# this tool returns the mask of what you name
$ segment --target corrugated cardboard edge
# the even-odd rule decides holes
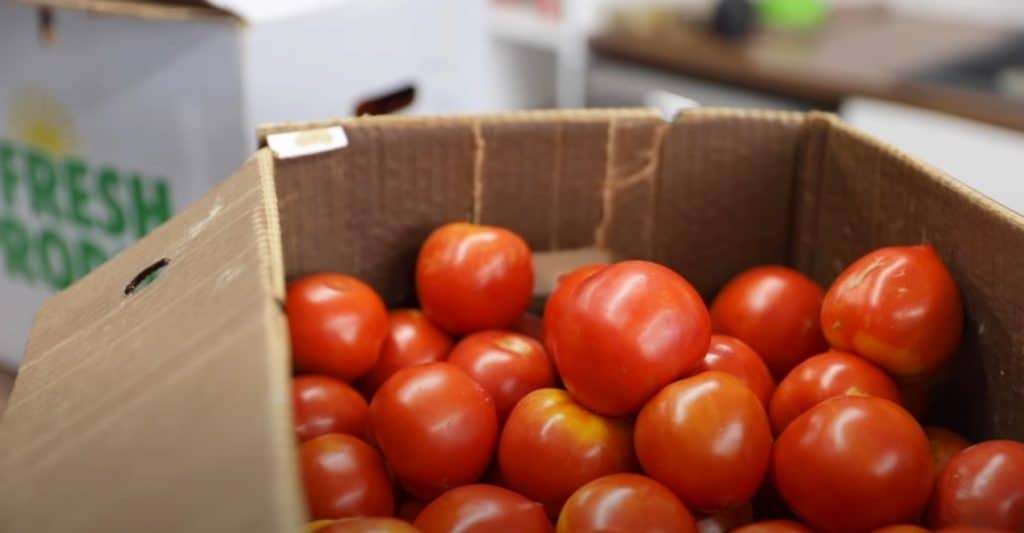
[[[76,10],[99,15],[159,21],[199,21],[204,20],[241,22],[241,20],[232,14],[199,1],[190,3],[182,2],[178,3],[117,0],[12,0],[16,3],[44,8]]]

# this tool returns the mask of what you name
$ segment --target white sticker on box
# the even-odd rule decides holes
[[[267,135],[267,144],[278,159],[285,159],[306,156],[343,148],[348,145],[347,135],[342,127],[337,126],[326,128]]]

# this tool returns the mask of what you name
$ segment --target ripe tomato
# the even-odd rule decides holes
[[[319,533],[421,533],[419,529],[405,521],[393,518],[380,518],[356,517],[336,521],[322,529],[316,531]]]
[[[711,513],[746,502],[755,494],[766,473],[771,453],[772,437],[768,418],[756,395],[733,375],[717,371],[710,371],[672,383],[651,399],[640,412],[637,419],[634,440],[640,463],[647,474],[669,487],[688,507]]]
[[[1008,533],[1007,530],[992,528],[969,526],[953,526],[949,527],[934,530],[934,533]]]
[[[563,314],[562,309],[570,299],[572,292],[584,281],[601,270],[607,268],[607,264],[593,264],[583,266],[561,275],[558,279],[557,285],[546,301],[542,317],[542,329],[545,334],[544,344],[549,347],[546,333],[551,326],[552,321]]]
[[[895,525],[883,527],[874,531],[873,533],[930,533],[929,530],[919,526],[913,525],[905,524],[903,525]]]
[[[498,423],[493,401],[488,393],[468,375],[457,367],[448,363],[433,363],[403,369],[397,372],[382,385],[370,404],[370,425],[376,441],[402,485],[417,499],[428,501],[450,488],[475,482],[485,471],[491,460],[498,434]]]
[[[504,420],[517,402],[530,391],[553,386],[555,382],[554,370],[546,352],[539,342],[527,336],[500,330],[490,330],[473,333],[459,342],[450,353],[448,362],[462,369],[484,387],[494,400],[500,422]]]
[[[890,524],[913,521],[927,504],[934,478],[934,472],[926,435],[913,417],[897,404],[883,398],[864,396],[840,396],[824,401],[793,420],[782,433],[774,447],[773,476],[778,491],[793,511],[816,530],[828,532],[863,532]]]
[[[558,533],[615,531],[628,532],[657,532],[696,533],[697,529],[692,515],[673,493],[663,485],[645,476],[629,473],[605,476],[590,482],[575,491],[565,504],[558,519],[557,528]]]
[[[528,336],[537,341],[543,343],[543,322],[540,316],[530,313],[524,313],[511,327],[512,331]]]
[[[931,245],[881,248],[858,259],[840,274],[827,293],[821,311],[822,327],[829,342],[835,348],[854,352],[868,359],[899,378],[918,378],[935,372],[951,357],[961,337],[963,322],[963,312],[959,291],[951,275]]]
[[[968,526],[994,528],[1012,531],[1024,531],[1024,444],[1006,439],[983,442],[967,448],[952,458],[941,473],[936,484],[929,514],[930,524],[936,528],[951,526]]]
[[[542,505],[510,490],[490,485],[476,484],[455,488],[446,492],[425,507],[416,519],[415,524],[423,533],[488,533],[498,531],[529,533],[545,533],[554,531]]]
[[[711,336],[711,343],[704,358],[687,374],[694,375],[711,370],[726,372],[736,377],[751,389],[761,402],[763,407],[767,410],[770,399],[775,388],[775,382],[769,369],[757,353],[745,343],[737,338],[716,334]]]
[[[480,330],[509,328],[525,311],[532,296],[534,277],[531,252],[527,244],[519,235],[502,228],[465,223],[451,223],[440,227],[428,236],[419,253],[416,266],[416,288],[423,310],[431,320],[453,334],[462,335]]]
[[[326,433],[343,433],[361,437],[365,437],[368,414],[368,406],[366,400],[354,389],[346,383],[327,376],[308,375],[292,378],[292,400],[296,437],[301,442]]]
[[[394,508],[394,497],[390,479],[384,461],[376,450],[354,436],[341,434],[325,434],[305,442],[299,445],[300,467],[309,515],[314,520],[355,516],[390,516]]]
[[[431,322],[423,313],[415,309],[397,309],[388,314],[389,332],[382,346],[378,361],[360,381],[360,388],[370,399],[385,380],[402,368],[443,361],[450,351],[454,341],[449,335]]]
[[[350,381],[366,373],[377,361],[381,346],[387,334],[387,311],[383,302],[373,289],[358,279],[340,274],[314,274],[297,280],[288,285],[286,303],[294,366],[302,372],[326,374],[345,381]]]
[[[805,358],[825,350],[827,346],[818,322],[824,290],[811,279],[792,269],[780,266],[763,266],[750,269],[736,276],[725,285],[713,301],[710,310],[714,332],[740,338],[759,354],[777,379],[782,379],[788,371]]]
[[[579,403],[596,413],[608,416],[623,416],[635,412],[656,392],[696,364],[706,353],[710,340],[710,321],[701,297],[685,279],[661,265],[644,261],[624,261],[603,269],[584,280],[561,303],[549,304],[549,312],[554,314],[545,323],[548,346],[566,388]]]
[[[811,529],[797,522],[786,520],[770,520],[753,523],[733,530],[733,533],[814,533]]]
[[[499,445],[498,458],[501,476],[507,487],[544,504],[552,517],[556,516],[565,500],[579,487],[601,476],[632,470],[635,466],[632,445],[632,427],[627,420],[606,418],[588,411],[573,400],[567,392],[559,389],[540,389],[527,394],[513,409],[505,424]]]
[[[727,533],[752,522],[753,518],[753,507],[749,502],[743,504],[731,507],[711,515],[707,515],[701,518],[697,522],[697,528],[699,533]]]
[[[940,475],[944,468],[953,457],[971,445],[963,436],[944,428],[933,426],[929,426],[924,428],[926,434],[928,438],[931,452],[935,466],[936,475]]]
[[[795,418],[812,407],[829,398],[849,394],[857,394],[881,397],[899,403],[901,394],[895,382],[883,371],[869,362],[855,355],[837,351],[829,351],[810,358],[797,365],[779,384],[770,402],[769,412],[774,431],[778,434]]]

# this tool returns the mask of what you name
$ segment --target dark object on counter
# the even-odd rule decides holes
[[[755,10],[750,0],[721,0],[715,7],[712,18],[712,29],[717,35],[729,39],[738,39],[747,36],[753,29],[756,16]]]

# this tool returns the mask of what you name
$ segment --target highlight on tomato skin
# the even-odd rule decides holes
[[[506,229],[493,226],[457,222],[444,225],[434,230],[423,243],[417,258],[415,273],[415,282],[418,298],[424,312],[430,320],[451,334],[462,335],[486,329],[509,329],[525,312],[532,298],[534,275],[531,249],[522,237]]]
[[[930,245],[885,247],[871,252],[849,265],[834,282],[825,297],[821,310],[822,329],[832,347],[855,353],[873,362],[901,381],[918,381],[934,373],[951,359],[962,337],[964,314],[959,289],[942,260]]]
[[[697,533],[697,528],[692,514],[667,487],[647,477],[631,473],[622,473],[602,477],[592,481],[576,490],[563,507],[557,521],[557,532],[562,533],[600,531],[628,531],[632,532],[659,531],[682,533]]]
[[[636,470],[632,439],[633,427],[629,420],[605,417],[589,411],[574,400],[566,391],[559,389],[539,389],[528,394],[517,403],[508,417],[501,435],[497,456],[501,480],[508,488],[545,505],[550,517],[555,518],[566,500],[580,487],[590,481],[606,475]]]

